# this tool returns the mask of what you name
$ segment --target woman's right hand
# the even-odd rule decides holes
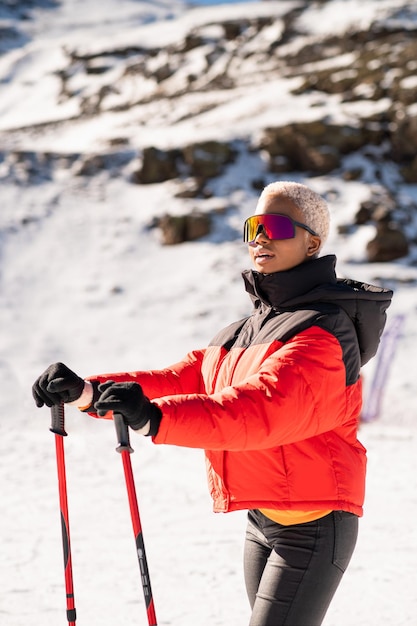
[[[32,392],[35,402],[38,407],[46,406],[50,407],[65,402],[73,402],[79,399],[84,389],[84,380],[62,363],[58,362],[49,366],[38,378],[33,385]]]

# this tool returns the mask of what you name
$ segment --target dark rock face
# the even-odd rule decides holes
[[[131,41],[122,46],[103,43],[64,50],[66,63],[54,73],[59,86],[57,105],[77,104],[73,116],[50,124],[81,123],[109,114],[116,115],[132,110],[138,115],[137,136],[156,117],[168,125],[196,118],[196,128],[204,128],[205,117],[224,103],[239,101],[249,88],[261,91],[274,81],[284,84],[294,104],[300,98],[314,98],[306,119],[298,119],[296,105],[284,118],[287,122],[266,123],[256,134],[250,131],[225,139],[214,131],[212,136],[190,140],[190,134],[180,146],[139,141],[140,147],[131,150],[129,136],[120,136],[101,153],[62,155],[21,150],[3,151],[0,155],[0,177],[13,178],[23,184],[51,179],[56,169],[67,167],[73,175],[93,177],[107,170],[113,175],[124,175],[130,162],[129,181],[141,185],[193,181],[176,193],[178,197],[209,197],[208,182],[225,174],[237,157],[236,140],[249,153],[258,152],[265,164],[265,172],[254,172],[252,188],[262,189],[264,175],[304,173],[311,176],[334,175],[349,180],[359,180],[366,175],[360,166],[345,165],[346,158],[355,155],[365,156],[372,165],[382,188],[394,203],[389,223],[376,221],[374,211],[367,216],[363,205],[356,226],[374,220],[378,233],[367,249],[369,260],[387,260],[408,255],[409,243],[402,222],[395,216],[402,201],[396,189],[383,181],[382,164],[389,164],[397,173],[397,183],[417,183],[417,36],[416,10],[409,5],[381,17],[378,13],[370,25],[353,24],[340,33],[317,34],[309,31],[308,20],[303,20],[313,3],[301,2],[281,9],[277,16],[264,11],[253,17],[202,18],[163,47]],[[16,36],[16,45],[24,45],[13,30],[22,19],[31,19],[30,10],[38,4],[51,10],[58,4],[52,0],[16,2],[10,0],[1,7],[17,20],[4,33],[0,29],[0,43]],[[165,223],[164,239],[167,243],[195,237],[201,226],[203,235],[209,227],[196,220],[171,219],[182,224],[172,236],[172,223]],[[39,127],[20,129],[21,133],[41,131]],[[322,105],[329,102],[334,104],[334,115]],[[316,10],[325,9],[327,2],[314,3]],[[408,213],[416,207],[404,207]]]
[[[366,249],[367,255],[368,262],[386,262],[395,260],[407,256],[409,252],[409,245],[405,234],[397,228],[385,223],[380,223],[377,227],[377,231],[375,236],[372,240],[368,242]]]

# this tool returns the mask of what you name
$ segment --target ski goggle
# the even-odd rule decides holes
[[[260,214],[251,216],[244,222],[244,226],[243,241],[249,243],[253,242],[260,232],[264,232],[268,239],[282,240],[295,238],[295,227],[297,226],[304,229],[314,236],[319,236],[309,226],[294,220],[287,215],[277,214]]]

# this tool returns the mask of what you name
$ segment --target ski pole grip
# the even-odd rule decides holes
[[[67,431],[66,433],[65,429],[64,402],[57,405],[53,405],[51,408],[51,424],[50,431],[58,435],[63,436],[67,436]]]
[[[130,453],[134,452],[133,448],[130,445],[129,433],[128,426],[125,422],[122,414],[118,413],[113,413],[113,420],[115,424],[116,432],[117,436],[118,444],[116,451],[120,453],[126,451]]]

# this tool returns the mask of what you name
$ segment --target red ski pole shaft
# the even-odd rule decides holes
[[[142,529],[136,492],[131,462],[130,455],[133,451],[130,445],[128,427],[125,423],[121,414],[113,414],[119,446],[115,449],[121,454],[122,458],[128,497],[133,529],[134,534],[141,578],[142,587],[145,601],[149,626],[157,626],[157,624],[147,560]]]
[[[56,405],[51,407],[51,426],[50,430],[55,434],[55,441],[58,481],[61,522],[64,565],[66,595],[67,617],[69,626],[76,626],[76,614],[73,583],[72,562],[69,523],[65,461],[63,437],[67,435],[64,425],[64,404]]]

